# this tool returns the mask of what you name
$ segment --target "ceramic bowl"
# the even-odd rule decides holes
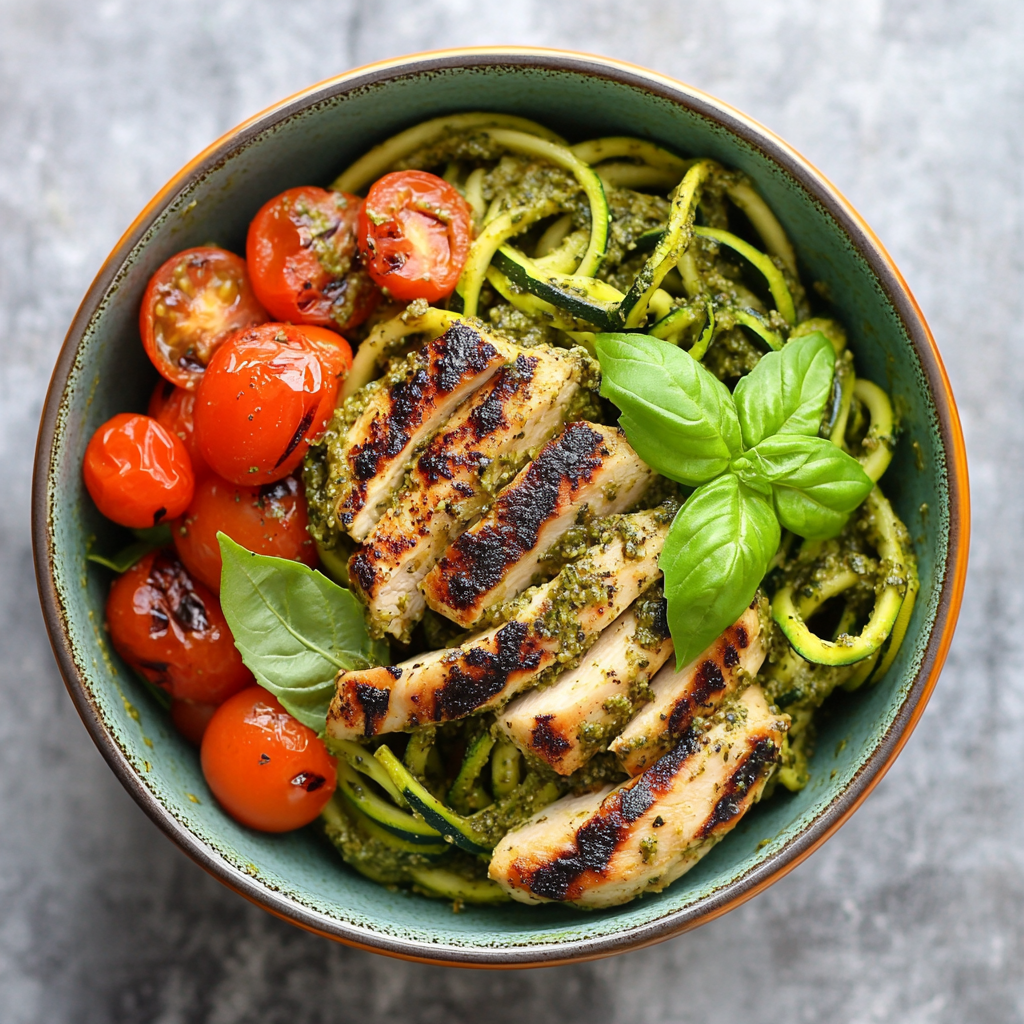
[[[967,560],[968,492],[963,441],[949,384],[924,318],[896,268],[869,228],[823,176],[777,137],[725,104],[666,77],[614,61],[554,50],[493,49],[439,52],[386,62],[348,73],[287,99],[229,133],[175,175],[140,214],[103,265],[72,323],[53,375],[38,440],[33,505],[36,568],[45,618],[64,680],[86,726],[116,775],[148,814],[182,849],[221,881],[281,918],[328,937],[384,953],[426,961],[498,967],[550,964],[603,956],[662,940],[722,914],[780,878],[830,836],[863,800],[898,754],[923,710],[948,650],[960,602]],[[894,394],[904,431],[883,485],[916,540],[922,585],[908,638],[887,677],[871,689],[834,698],[823,720],[811,782],[800,794],[779,796],[755,808],[721,845],[666,891],[615,909],[584,914],[559,906],[468,907],[456,915],[449,904],[379,887],[352,872],[313,828],[278,837],[246,830],[221,812],[204,783],[196,753],[176,735],[165,715],[109,648],[103,629],[103,606],[111,576],[84,559],[90,537],[102,551],[118,543],[117,529],[101,519],[84,490],[80,470],[85,445],[96,427],[117,411],[144,410],[156,377],[139,344],[136,313],[149,276],[176,251],[211,240],[242,253],[248,221],[266,199],[293,185],[326,183],[373,144],[412,124],[442,113],[477,109],[516,113],[543,122],[572,140],[625,133],[650,138],[681,154],[707,155],[750,175],[795,242],[805,281],[823,281],[849,333],[859,370]]]

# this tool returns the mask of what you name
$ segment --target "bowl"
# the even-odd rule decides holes
[[[387,954],[436,963],[505,967],[563,963],[618,953],[668,938],[732,909],[783,876],[838,829],[890,767],[923,711],[948,651],[961,599],[967,562],[969,511],[965,450],[950,386],[928,327],[905,282],[873,233],[829,182],[783,141],[727,105],[664,76],[609,59],[553,50],[504,48],[445,51],[383,62],[339,76],[287,99],[228,133],[175,175],[138,216],[103,265],[74,318],[52,376],[37,444],[33,499],[35,562],[44,615],[61,673],[84,723],[115,774],[147,813],[186,853],[222,882],[274,914],[321,935]],[[314,828],[278,837],[249,831],[222,814],[206,786],[195,753],[173,730],[163,711],[112,652],[102,626],[109,572],[84,560],[90,537],[102,551],[116,544],[116,528],[102,520],[84,490],[80,469],[85,446],[94,429],[117,411],[144,410],[156,377],[139,342],[136,313],[149,276],[175,252],[210,240],[242,253],[248,221],[266,199],[294,185],[324,184],[375,143],[421,120],[467,108],[511,112],[543,122],[572,140],[619,133],[647,137],[679,153],[709,155],[750,175],[796,244],[805,280],[825,282],[837,312],[848,327],[859,370],[889,389],[901,414],[903,433],[885,481],[887,494],[915,538],[922,584],[908,638],[888,674],[874,688],[834,698],[823,720],[810,783],[801,793],[777,797],[755,808],[722,844],[666,891],[611,910],[583,913],[555,905],[469,907],[454,915],[450,904],[380,887],[351,871]]]

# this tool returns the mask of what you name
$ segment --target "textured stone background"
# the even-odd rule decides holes
[[[166,0],[158,4],[81,0],[0,0],[0,537],[0,1018],[5,1022],[225,1022],[645,1021],[1002,1022],[1024,1020],[1024,688],[1021,634],[1012,631],[1022,608],[1021,468],[1024,461],[1022,283],[1024,5],[1014,0],[601,0],[559,4],[537,0],[303,0]],[[67,324],[101,260],[145,201],[184,161],[232,125],[285,94],[357,64],[422,48],[491,43],[560,45],[618,56],[682,78],[742,108],[789,140],[830,176],[875,227],[909,280],[936,331],[963,414],[972,469],[975,521],[972,568],[959,634],[931,707],[900,760],[856,817],[820,852],[761,897],[703,929],[649,950],[599,963],[528,973],[467,972],[406,964],[332,945],[278,922],[208,878],[158,832],[119,786],[80,725],[52,661],[35,597],[28,531],[30,459],[47,379]]]

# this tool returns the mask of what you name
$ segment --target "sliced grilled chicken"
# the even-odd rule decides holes
[[[599,751],[627,720],[635,705],[642,700],[645,685],[671,655],[673,648],[664,614],[664,599],[656,586],[657,597],[649,602],[638,602],[615,621],[589,649],[577,667],[562,674],[553,685],[524,694],[508,704],[501,712],[498,724],[523,751],[546,761],[556,772],[568,776]],[[644,603],[643,613],[638,623],[637,606]]]
[[[766,655],[756,599],[738,621],[728,628],[704,652],[678,672],[674,663],[665,666],[652,680],[653,699],[643,707],[609,746],[629,774],[637,775],[668,751],[688,729],[696,715],[707,716],[730,693],[734,692],[756,675]]]
[[[380,381],[368,386],[365,407],[345,434],[341,464],[334,470],[344,476],[336,508],[337,521],[356,541],[363,541],[386,507],[386,503],[396,489],[417,445],[435,431],[470,393],[487,382],[505,363],[514,360],[522,351],[515,346],[482,332],[462,320],[414,353]]]
[[[500,705],[535,682],[545,669],[572,659],[660,576],[657,562],[672,515],[662,508],[616,518],[610,525],[607,542],[590,548],[579,560],[565,567],[554,579],[525,595],[508,621],[469,640],[459,647],[432,652],[398,665],[339,673],[327,718],[327,733],[334,738],[347,739],[406,730],[425,723],[451,720]]]
[[[736,712],[707,731],[691,728],[682,736],[676,746],[641,775],[616,788],[555,802],[498,842],[488,872],[513,898],[524,903],[567,902],[582,908],[600,908],[621,904],[645,892],[659,892],[697,863],[735,825],[758,798],[779,756],[789,716],[772,714],[759,685],[749,686],[737,699]]]
[[[393,502],[349,561],[349,578],[368,604],[371,629],[403,638],[422,614],[426,604],[418,586],[446,548],[452,535],[478,515],[490,498],[485,487],[485,474],[521,458],[548,440],[562,425],[565,413],[579,390],[584,364],[580,356],[573,352],[536,348],[515,358],[460,406],[444,429],[435,434],[413,466],[406,490]]]
[[[545,552],[572,526],[585,505],[593,516],[601,517],[623,511],[639,499],[650,482],[653,473],[632,450],[620,429],[581,421],[569,424],[501,493],[486,516],[452,544],[422,584],[428,606],[468,629],[479,624],[501,605],[531,585]]]

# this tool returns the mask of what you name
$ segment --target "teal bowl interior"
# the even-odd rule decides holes
[[[354,72],[282,104],[228,136],[181,173],[151,204],[116,249],[81,306],[56,369],[40,433],[34,510],[37,563],[42,599],[57,657],[83,718],[118,775],[151,816],[192,856],[232,887],[282,916],[327,935],[398,955],[460,963],[507,965],[553,962],[616,952],[674,934],[730,907],[783,873],[842,821],[896,754],[938,672],[955,620],[965,552],[966,485],[956,415],[926,328],[887,259],[842,200],[785,145],[723,105],[675,83],[611,62],[547,52],[430,55]],[[242,253],[247,223],[264,200],[293,185],[328,183],[344,166],[382,138],[428,117],[471,108],[511,112],[539,120],[575,141],[599,135],[628,134],[651,138],[682,155],[708,155],[749,173],[796,243],[805,281],[824,281],[850,336],[859,371],[886,387],[895,397],[904,430],[883,487],[916,540],[922,586],[909,636],[888,676],[870,690],[834,697],[827,707],[807,789],[759,805],[720,846],[666,891],[612,910],[584,914],[556,906],[469,907],[454,915],[449,904],[382,888],[356,875],[312,828],[280,837],[240,828],[220,811],[205,784],[196,752],[178,737],[162,710],[113,653],[103,632],[103,606],[112,576],[84,559],[90,537],[101,551],[116,548],[122,536],[99,516],[84,490],[79,467],[93,429],[117,411],[144,410],[156,377],[139,344],[136,312],[151,272],[178,250],[211,241]]]

